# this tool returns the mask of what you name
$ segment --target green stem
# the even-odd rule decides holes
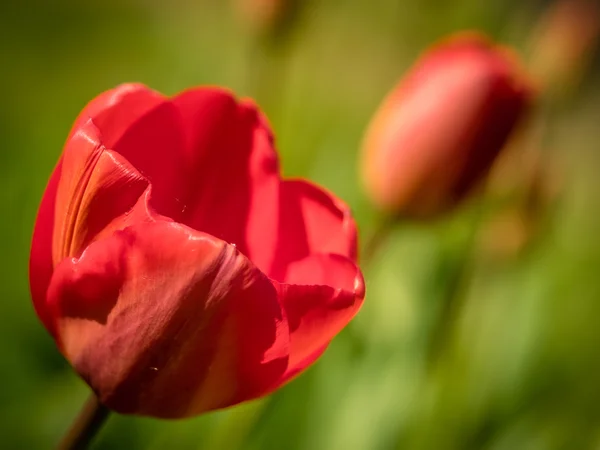
[[[450,261],[451,269],[441,302],[441,307],[434,325],[426,352],[426,363],[428,368],[432,369],[446,349],[448,344],[451,340],[454,326],[459,319],[467,299],[466,291],[473,274],[475,263],[476,244],[479,227],[481,223],[483,212],[483,198],[480,198],[478,207],[472,220],[468,234],[457,257]]]
[[[458,319],[466,301],[466,290],[472,271],[472,262],[470,245],[466,245],[464,252],[456,261],[454,261],[450,276],[443,295],[441,307],[436,319],[430,338],[429,344],[426,353],[426,362],[429,368],[433,368],[447,347],[448,343],[451,339],[454,326]]]
[[[57,450],[82,450],[86,449],[106,420],[109,416],[110,410],[100,403],[95,395],[92,393],[84,405],[80,412],[63,438],[57,447]]]
[[[368,265],[388,240],[395,225],[399,221],[392,217],[388,216],[380,220],[375,229],[368,237],[365,244],[362,249],[362,253],[360,256],[361,265]]]

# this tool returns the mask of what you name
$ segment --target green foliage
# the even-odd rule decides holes
[[[442,449],[539,450],[600,448],[600,358],[600,283],[599,196],[597,147],[600,91],[590,83],[587,91],[551,120],[552,149],[559,155],[565,179],[562,197],[544,234],[524,258],[498,263],[481,261],[465,289],[462,307],[433,370],[425,359],[431,328],[438,318],[448,274],[443,262],[459,256],[470,219],[469,206],[449,220],[426,226],[404,224],[396,229],[380,253],[365,270],[368,296],[363,310],[312,369],[271,397],[194,419],[177,422],[112,416],[93,447],[97,449],[162,449],[335,450]],[[228,12],[226,2],[93,1],[62,0],[49,4],[29,0],[0,6],[0,52],[5,60],[0,75],[0,132],[3,144],[0,153],[0,247],[3,251],[0,266],[0,448],[43,449],[57,441],[85,399],[88,390],[65,363],[34,314],[28,293],[27,266],[30,238],[38,202],[76,113],[96,94],[124,81],[140,81],[169,94],[194,84],[220,84],[246,95],[257,95],[273,124],[286,176],[306,176],[330,188],[354,208],[363,239],[374,229],[378,218],[362,195],[356,174],[357,154],[365,126],[381,99],[421,50],[438,37],[461,28],[476,28],[523,47],[533,9],[521,1],[485,2],[474,0],[403,2],[390,0],[309,2],[301,23],[285,51],[259,53]],[[247,82],[258,64],[269,81],[256,86]]]

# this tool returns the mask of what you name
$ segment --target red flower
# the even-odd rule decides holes
[[[387,212],[420,218],[434,216],[446,211],[460,202],[486,174],[530,103],[531,91],[512,57],[503,49],[496,47],[481,36],[470,34],[464,34],[440,44],[426,53],[387,98],[373,119],[365,139],[361,169],[364,183],[373,202]]]
[[[229,92],[213,88],[191,89],[169,99],[141,85],[124,85],[100,95],[86,107],[77,120],[44,195],[35,225],[30,264],[30,283],[36,311],[64,355],[107,406],[119,412],[172,418],[190,416],[268,394],[313,363],[360,308],[364,297],[364,283],[356,263],[356,227],[347,207],[332,195],[306,181],[281,179],[271,133],[264,118],[249,101],[236,102]]]

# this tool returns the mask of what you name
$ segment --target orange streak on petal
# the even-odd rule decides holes
[[[101,144],[98,131],[90,120],[86,125],[77,131],[66,147],[63,155],[61,176],[58,186],[54,220],[53,259],[55,265],[66,257],[78,256],[88,243],[107,225],[117,217],[128,213],[148,187],[148,181],[138,172],[120,155],[106,148]]]

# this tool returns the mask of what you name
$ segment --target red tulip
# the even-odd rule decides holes
[[[361,167],[364,183],[371,198],[376,205],[387,212],[420,218],[435,216],[448,210],[462,200],[485,175],[529,104],[531,93],[514,61],[505,50],[497,48],[479,35],[465,34],[445,42],[428,51],[387,98],[373,119],[365,139]]]
[[[30,260],[30,282],[35,310],[67,359],[107,406],[119,412],[170,418],[189,416],[239,403],[271,392],[312,364],[359,309],[364,297],[364,281],[356,264],[356,226],[346,205],[322,189],[302,180],[282,180],[269,126],[250,101],[237,102],[229,92],[214,88],[191,89],[169,99],[141,85],[122,85],[95,98],[78,117],[45,192],[36,221]]]

